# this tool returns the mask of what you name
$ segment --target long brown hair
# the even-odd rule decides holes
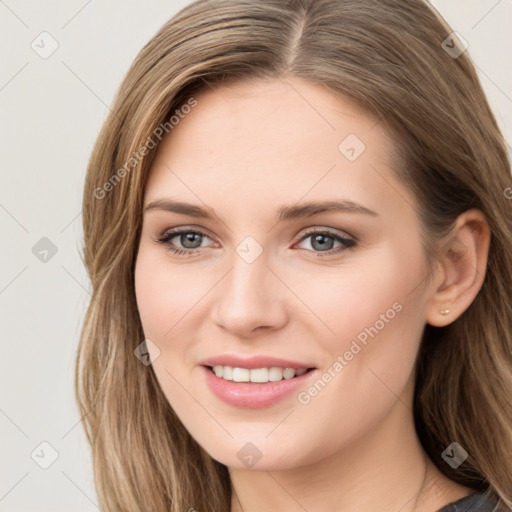
[[[165,24],[137,56],[121,86],[92,153],[87,172],[83,202],[84,261],[92,283],[92,296],[83,325],[76,366],[76,394],[93,457],[95,482],[103,510],[134,512],[230,511],[231,487],[227,467],[211,458],[190,436],[164,397],[151,366],[142,364],[133,353],[144,337],[135,301],[134,268],[141,228],[145,181],[161,135],[172,131],[171,115],[198,100],[202,90],[232,81],[300,77],[349,98],[379,118],[398,142],[401,164],[396,172],[417,196],[426,253],[433,262],[440,237],[448,232],[459,214],[474,207],[484,212],[492,233],[486,278],[473,304],[455,321],[443,329],[426,325],[419,353],[414,401],[415,425],[423,447],[441,472],[457,483],[486,492],[512,510],[512,199],[511,178],[505,143],[487,102],[467,51],[457,55],[448,49],[457,47],[446,24],[424,0],[197,0]],[[455,471],[441,459],[442,451],[456,440],[470,455]]]

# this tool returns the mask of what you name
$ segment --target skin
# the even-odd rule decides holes
[[[219,88],[196,97],[198,105],[163,139],[151,168],[143,203],[169,198],[215,209],[214,221],[156,209],[145,211],[135,271],[136,295],[144,333],[160,350],[150,349],[153,368],[165,396],[191,435],[213,458],[228,466],[233,486],[232,512],[269,510],[431,512],[474,491],[443,477],[423,451],[414,429],[412,407],[415,360],[425,323],[440,326],[453,322],[469,306],[483,284],[490,234],[483,215],[474,209],[463,214],[443,243],[444,253],[429,281],[414,196],[397,179],[391,166],[393,141],[380,123],[345,98],[300,79],[289,77],[284,80],[249,82]],[[312,363],[324,373],[366,327],[370,327],[397,302],[402,308],[307,405],[299,402],[295,392],[268,408],[253,410],[234,407],[219,400],[207,387],[200,362],[207,357],[227,353],[248,355],[264,354]],[[350,200],[377,212],[377,216],[351,212],[322,213],[313,217],[275,222],[275,208],[307,201]],[[206,233],[194,255],[176,255],[156,239],[163,233],[179,226],[191,227]],[[312,236],[302,238],[309,227],[357,240],[356,247],[335,252],[344,245],[329,237],[333,254],[325,257]],[[348,134],[355,134],[367,148],[352,162],[338,148]],[[247,235],[253,237],[264,252],[250,264],[235,252]],[[250,441],[263,456],[251,469],[237,457],[237,452]],[[184,250],[183,238],[176,236],[168,243]],[[442,315],[439,309],[450,309],[450,315]]]

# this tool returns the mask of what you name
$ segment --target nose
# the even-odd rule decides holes
[[[212,315],[214,323],[237,338],[251,338],[260,334],[264,331],[272,331],[283,327],[288,320],[288,315],[285,305],[285,296],[284,285],[267,266],[266,258],[262,255],[250,264],[234,253],[233,267],[215,289],[217,293]]]

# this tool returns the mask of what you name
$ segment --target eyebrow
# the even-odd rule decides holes
[[[347,200],[339,201],[318,201],[292,205],[287,205],[279,207],[276,211],[275,216],[276,221],[282,221],[310,217],[325,213],[355,213],[364,214],[372,216],[378,216],[378,213],[358,203]],[[212,208],[203,208],[199,206],[179,201],[175,201],[167,199],[158,199],[144,206],[144,212],[152,210],[161,210],[186,215],[197,218],[215,220],[217,216]]]

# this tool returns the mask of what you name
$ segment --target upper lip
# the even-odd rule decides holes
[[[218,365],[245,368],[250,369],[275,367],[300,369],[303,368],[307,369],[314,368],[314,365],[275,357],[262,355],[245,358],[234,355],[227,354],[223,355],[215,356],[203,360],[199,363],[204,366],[210,366],[212,367]]]

